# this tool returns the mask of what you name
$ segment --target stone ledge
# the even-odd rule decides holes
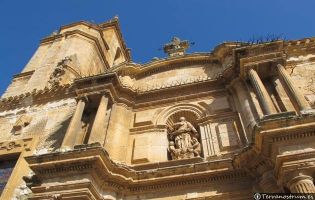
[[[162,163],[156,163],[139,166],[130,166],[123,164],[113,162],[103,148],[95,146],[71,150],[64,152],[57,152],[35,156],[30,156],[25,158],[31,168],[40,179],[46,181],[50,179],[61,178],[65,178],[80,175],[87,175],[101,182],[108,181],[112,182],[112,185],[117,185],[117,187],[122,187],[129,188],[130,191],[148,190],[160,188],[176,187],[189,184],[208,184],[208,182],[226,182],[250,178],[244,170],[234,168],[230,159],[211,161],[205,161],[201,158],[196,158],[179,161],[173,161]],[[148,184],[155,185],[149,187]]]

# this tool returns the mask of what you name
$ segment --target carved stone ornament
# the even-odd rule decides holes
[[[163,48],[165,53],[166,53],[170,56],[179,56],[184,55],[187,48],[189,48],[189,42],[186,40],[182,41],[177,37],[173,37],[172,41],[169,43],[165,44]]]
[[[14,134],[19,134],[20,132],[23,128],[28,126],[32,120],[32,117],[25,115],[23,115],[18,118],[13,126]]]
[[[61,79],[61,78],[65,73],[65,69],[66,65],[72,61],[71,57],[69,57],[67,56],[59,62],[58,63],[54,70],[50,76],[49,81],[48,81],[51,87],[57,86],[60,85]]]
[[[171,127],[168,127],[169,131],[168,135],[169,139],[169,145],[168,150],[171,156],[171,159],[174,160],[186,159],[188,158],[199,157],[201,153],[201,146],[199,140],[198,142],[198,137],[199,135],[197,131],[191,123],[187,121],[184,117],[180,117],[180,121],[176,123]]]

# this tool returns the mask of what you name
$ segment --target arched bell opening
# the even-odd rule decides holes
[[[168,138],[169,145],[168,150],[168,160],[176,160],[187,159],[197,157],[203,157],[200,133],[200,130],[197,122],[198,116],[197,114],[191,111],[187,110],[183,110],[174,113],[169,116],[166,121],[167,134]]]

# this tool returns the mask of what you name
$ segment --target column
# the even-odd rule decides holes
[[[260,104],[262,108],[264,115],[266,115],[275,114],[276,112],[275,108],[269,95],[267,91],[257,73],[254,69],[250,69],[248,73],[249,77],[250,80],[254,88]]]
[[[313,182],[313,178],[309,176],[305,175],[298,175],[288,182],[288,186],[291,192],[294,193],[315,193],[315,187]]]
[[[233,85],[234,87],[235,92],[239,101],[239,102],[241,109],[242,115],[244,118],[244,122],[246,129],[247,129],[251,132],[256,123],[255,121],[255,117],[254,116],[251,108],[249,95],[247,91],[247,90],[243,84],[242,80],[236,80]],[[249,141],[251,141],[251,136],[247,136]]]
[[[78,101],[76,109],[72,118],[69,125],[62,143],[62,148],[67,147],[68,147],[72,148],[76,143],[76,141],[80,138],[78,138],[80,134],[82,126],[82,124],[81,120],[85,106],[86,102],[86,99],[82,98]]]
[[[308,103],[304,97],[304,96],[300,91],[294,84],[290,76],[285,69],[281,64],[278,64],[277,66],[277,70],[279,77],[280,80],[288,95],[290,99],[297,111],[308,110],[306,109],[311,109],[310,105]]]
[[[106,96],[102,95],[97,111],[93,124],[90,136],[88,142],[89,144],[93,143],[98,142],[102,145],[103,145],[105,138],[106,131],[108,123],[108,121],[106,121],[106,115],[108,103],[108,99]]]

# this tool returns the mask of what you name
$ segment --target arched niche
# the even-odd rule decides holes
[[[159,125],[165,125],[167,124],[167,120],[169,120],[172,115],[174,115],[173,117],[177,116],[173,114],[186,112],[188,113],[192,113],[188,115],[192,116],[192,115],[196,116],[196,120],[205,117],[207,113],[207,110],[204,108],[198,105],[190,104],[178,104],[167,109],[158,114],[156,118],[155,119],[154,124]],[[170,121],[169,122],[170,124]]]
[[[165,125],[168,138],[169,145],[167,153],[168,153],[168,160],[176,160],[187,159],[197,157],[202,157],[203,155],[202,151],[201,136],[199,128],[198,121],[199,120],[206,115],[206,111],[201,107],[196,105],[188,104],[180,104],[172,107],[162,112],[158,117],[155,124],[161,125]]]

